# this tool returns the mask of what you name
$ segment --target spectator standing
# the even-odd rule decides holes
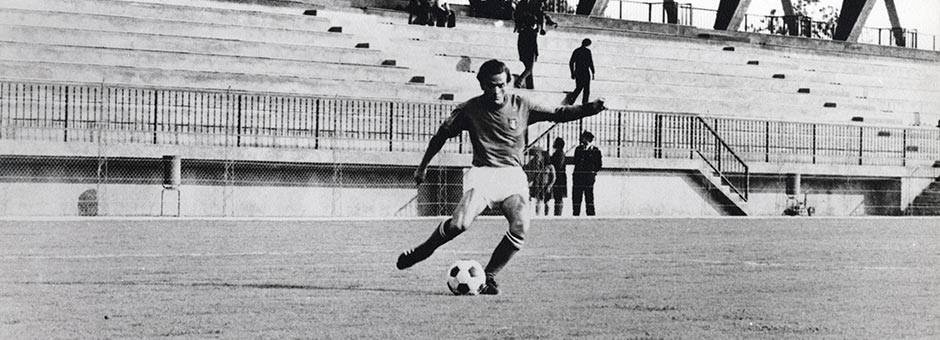
[[[673,0],[664,0],[663,5],[664,11],[666,14],[666,23],[671,24],[678,24],[678,4]]]
[[[537,60],[538,54],[538,47],[537,40],[539,33],[543,29],[539,14],[540,10],[533,9],[534,4],[541,4],[533,0],[521,0],[517,5],[514,15],[515,26],[514,31],[518,33],[517,48],[519,59],[523,64],[525,69],[514,82],[515,88],[521,88],[534,89],[533,71],[534,64]]]
[[[433,25],[433,22],[431,18],[431,5],[429,0],[409,0],[408,10],[409,14],[408,23],[416,25]]]
[[[554,216],[561,216],[563,207],[563,200],[567,195],[567,178],[565,166],[566,166],[565,148],[565,140],[557,136],[553,142],[553,148],[554,150],[549,160],[549,162],[554,169],[555,175],[555,181],[552,187],[552,197],[554,205]]]
[[[526,173],[529,187],[529,198],[530,202],[534,200],[535,214],[540,215],[543,208],[545,216],[549,214],[549,207],[547,202],[552,198],[552,193],[553,185],[556,180],[554,167],[549,162],[549,156],[547,151],[537,147],[529,149],[530,156],[529,160],[523,167]]]
[[[574,155],[574,162],[575,166],[573,176],[572,197],[573,203],[573,216],[580,216],[581,201],[583,196],[586,206],[586,216],[595,216],[594,194],[593,190],[597,172],[602,168],[602,156],[600,150],[593,144],[594,136],[590,131],[583,131],[579,137],[580,144],[576,149]]]
[[[451,9],[447,0],[434,0],[434,5],[432,10],[437,27],[448,27],[452,28],[456,26],[455,25],[456,13]]]
[[[575,100],[583,89],[582,103],[587,103],[589,100],[591,80],[595,78],[595,71],[592,54],[589,48],[592,42],[590,39],[584,39],[581,46],[573,51],[569,62],[569,66],[571,74],[571,78],[575,80],[576,85],[575,89],[571,92],[566,102],[568,104],[573,104]]]

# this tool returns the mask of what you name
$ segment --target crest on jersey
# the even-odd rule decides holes
[[[517,120],[518,119],[510,118],[509,121],[509,126],[511,129],[515,129],[518,127]]]

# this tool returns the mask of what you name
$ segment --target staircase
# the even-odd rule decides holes
[[[728,215],[743,216],[749,215],[747,204],[749,193],[749,167],[707,122],[699,116],[690,117],[692,121],[691,129],[689,136],[690,158],[699,158],[702,162],[699,171],[706,182],[704,187],[708,187],[722,210]],[[661,122],[656,123],[661,126]]]
[[[700,174],[699,179],[702,186],[707,189],[717,204],[719,209],[727,215],[734,216],[745,216],[750,215],[747,202],[743,195],[734,187],[728,184],[727,180],[723,178],[722,174],[713,170],[707,163],[703,161],[698,169]]]
[[[920,194],[916,197],[907,210],[907,215],[920,216],[940,216],[940,178],[938,178],[933,182]]]

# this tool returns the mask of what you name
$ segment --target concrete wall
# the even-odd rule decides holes
[[[821,176],[803,175],[802,179],[801,192],[805,194],[807,206],[815,208],[815,216],[899,215],[901,211],[901,178],[852,176]],[[781,215],[787,206],[786,174],[753,174],[750,182],[751,188],[749,206],[754,215]],[[797,197],[802,200],[804,195]]]
[[[313,164],[254,162],[232,162],[226,177],[226,161],[183,161],[180,213],[185,216],[391,216],[417,196],[412,179],[413,168],[383,165]],[[53,158],[24,158],[3,158],[0,176],[0,216],[79,216],[81,206],[94,206],[98,215],[160,215],[162,183],[162,165],[158,159],[112,159],[100,166],[95,159]],[[453,177],[437,175],[438,169],[432,169],[431,178],[443,186],[443,190],[430,190],[416,202],[433,207],[433,203],[443,200],[434,195],[442,194],[453,196],[448,187],[459,187],[460,183],[448,183]],[[167,190],[165,194],[163,213],[173,215],[177,213],[177,191]],[[410,206],[398,213],[409,217],[418,214],[417,204],[413,201]],[[79,198],[85,194],[85,203]]]
[[[194,160],[183,158],[180,213],[184,216],[296,216],[300,217],[449,215],[459,200],[463,189],[464,166],[448,163],[430,168],[427,184],[416,190],[412,180],[413,166],[327,163],[297,163],[253,161]],[[76,216],[83,211],[112,216],[161,215],[162,164],[158,158],[114,158],[102,163],[93,158],[8,156],[0,159],[0,216]],[[595,188],[597,214],[611,216],[714,216],[724,214],[718,194],[701,181],[702,174],[684,164],[658,164],[653,160],[632,160],[628,162],[611,159],[607,168],[599,174]],[[808,203],[818,216],[897,215],[930,181],[930,176],[922,179],[901,176],[829,175],[803,174],[801,191],[807,194]],[[749,209],[752,215],[780,216],[787,205],[785,173],[759,173],[751,175]],[[175,191],[165,191],[163,213],[175,216],[177,204]],[[564,216],[571,216],[570,188],[564,203]],[[569,182],[573,168],[568,166]]]
[[[722,214],[715,201],[711,196],[694,178],[695,174],[689,171],[669,170],[614,169],[601,171],[595,184],[596,206],[598,215],[637,216],[717,216]],[[566,204],[566,214],[570,214],[570,197]],[[569,175],[574,169],[569,168]]]

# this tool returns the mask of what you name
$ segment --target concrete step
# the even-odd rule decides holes
[[[125,1],[79,0],[33,0],[29,1],[11,0],[0,0],[0,8],[45,11],[55,13],[79,13],[161,20],[166,19],[196,23],[206,23],[297,30],[321,31],[330,25],[329,20],[323,17],[302,15],[302,12],[293,10],[289,13],[278,13],[254,10],[248,8],[236,9],[161,3]]]
[[[687,58],[676,57],[676,51],[671,52],[668,57],[660,57],[645,55],[625,56],[621,51],[605,53],[594,48],[595,64],[603,70],[608,65],[616,65],[620,68],[635,68],[682,72],[688,74],[698,74],[710,76],[714,82],[714,76],[748,77],[769,82],[778,81],[770,77],[776,72],[747,65],[743,61],[738,64],[728,64],[710,61],[702,56],[691,56]],[[517,60],[514,42],[503,45],[492,43],[473,44],[457,40],[432,40],[421,38],[410,38],[390,33],[383,33],[385,44],[378,43],[381,49],[392,52],[395,46],[409,45],[414,47],[402,52],[413,54],[421,53],[459,57],[464,56],[482,59],[496,58],[502,60]],[[930,85],[931,80],[921,79],[915,82],[910,81],[877,79],[870,76],[846,75],[837,76],[815,72],[798,71],[789,74],[789,81],[801,83],[792,88],[792,92],[801,87],[813,87],[819,84],[829,85],[834,83],[870,87],[874,90],[893,86],[903,88],[905,92],[918,91],[928,94],[940,94],[940,90]],[[571,52],[571,48],[555,50],[540,47],[539,64],[544,63],[567,64]],[[417,28],[449,32],[451,30],[431,27]],[[398,27],[395,25],[385,25],[389,27]]]
[[[851,88],[844,86],[817,83],[808,85],[804,81],[787,79],[781,80],[740,76],[734,76],[693,72],[675,72],[643,68],[598,66],[595,81],[609,81],[636,84],[646,84],[651,87],[664,86],[676,86],[697,89],[708,89],[734,91],[735,96],[740,96],[742,89],[759,94],[768,93],[775,93],[799,100],[803,100],[811,98],[821,102],[858,103],[877,103],[877,106],[897,112],[927,112],[933,110],[940,112],[940,97],[916,96],[916,91],[893,90],[883,91],[871,91],[865,88]],[[449,66],[439,69],[454,70],[462,62],[469,70],[476,70],[488,58],[453,56],[438,56],[433,60]],[[562,77],[570,72],[567,64],[551,62],[538,62],[537,67],[538,75],[550,75],[554,77]],[[514,73],[523,68],[521,63],[516,61],[507,61]],[[810,94],[798,94],[797,89],[804,86],[813,86]]]
[[[80,29],[27,26],[13,26],[0,24],[0,41],[72,46],[176,52],[230,56],[238,56],[308,61],[318,61],[378,65],[386,58],[380,51],[372,49],[268,43],[212,38],[186,37],[155,34],[104,31]],[[354,39],[346,35],[338,38]]]
[[[252,27],[220,24],[197,23],[164,19],[151,19],[91,14],[84,14],[8,9],[5,9],[0,12],[0,22],[9,25],[34,26],[63,28],[165,35],[171,36],[209,38],[317,46],[354,47],[358,42],[350,35],[326,32],[330,24],[325,24],[317,28],[323,31],[308,31],[285,29]]]
[[[592,86],[592,98],[604,96],[612,100],[612,105],[631,109],[691,112],[706,114],[725,114],[744,117],[754,117],[754,113],[759,113],[761,117],[770,118],[825,115],[832,117],[842,116],[834,121],[846,122],[855,116],[863,116],[867,121],[878,120],[895,124],[899,122],[912,122],[916,120],[912,112],[897,111],[886,113],[884,104],[879,106],[880,102],[851,99],[842,99],[836,100],[795,94],[791,97],[785,94],[748,91],[752,96],[741,95],[741,89],[714,87],[687,81],[683,83],[678,75],[647,72],[622,78],[630,82],[595,81]],[[419,68],[418,73],[427,74],[433,83],[445,86],[458,86],[471,93],[476,92],[474,74],[466,72],[454,72],[452,68]],[[537,67],[536,72],[536,82],[537,92],[546,91],[557,97],[564,96],[559,92],[568,91],[574,88],[573,80],[548,76]],[[644,105],[635,106],[636,99],[644,97],[659,101],[654,106]],[[823,104],[832,101],[838,102],[837,108],[824,108]],[[511,62],[510,67],[517,74],[521,68],[517,62]],[[690,85],[647,85],[650,84],[668,84],[673,79],[670,83]],[[630,98],[618,102],[616,97]]]
[[[915,198],[914,203],[920,205],[931,205],[931,206],[935,205],[940,206],[940,195],[928,195],[922,194]]]
[[[371,81],[352,79],[333,79],[302,77],[297,75],[207,71],[196,71],[184,69],[105,65],[82,63],[1,60],[0,70],[6,79],[14,79],[77,82],[99,82],[145,86],[223,89],[320,95],[338,95],[356,97],[397,99],[424,102],[436,101],[445,93],[453,94],[457,103],[480,94],[479,89],[457,88],[441,86],[409,84],[404,81],[396,82]],[[700,112],[704,108],[709,114],[736,117],[769,118],[775,117],[755,117],[754,112],[765,114],[774,111],[743,110],[728,102],[680,99],[670,100],[632,95],[615,95],[608,98],[610,108],[650,111]],[[837,111],[821,112],[788,112],[788,117],[807,121],[824,122],[847,122],[846,114]],[[521,94],[548,105],[560,105],[565,93],[542,91],[516,90]],[[895,118],[869,118],[868,122],[886,124],[902,124]]]
[[[935,216],[940,215],[940,180],[936,180],[931,183],[916,197],[914,199],[906,212],[911,215],[928,216]]]
[[[10,61],[0,60],[0,73],[7,79],[72,82],[100,82],[119,85],[168,87],[178,88],[234,90],[328,96],[343,96],[369,98],[396,98],[428,102],[435,101],[442,93],[441,89],[432,85],[365,81],[305,78],[294,76],[280,76],[225,72],[201,72],[186,70],[112,66],[65,63]]]
[[[807,86],[807,82],[799,80],[779,80],[768,77],[762,78],[720,74],[692,72],[676,72],[654,69],[625,68],[627,67],[608,68],[600,67],[598,71],[600,79],[618,79],[635,80],[643,82],[677,84],[692,86],[735,88],[740,90],[765,89],[771,89],[775,91],[789,93],[795,96],[807,97],[807,95],[797,93],[797,89]],[[425,64],[425,68],[443,71],[455,70],[460,61],[468,59],[458,53],[445,54],[446,59],[438,59],[430,60],[425,56],[420,56],[421,46],[413,46],[405,51],[394,51],[387,48],[382,48],[397,59],[406,61],[421,58],[427,61],[438,61],[442,64]],[[536,74],[553,74],[559,77],[568,77],[567,63],[562,64],[557,61],[541,61],[536,64]],[[469,68],[473,72],[481,62],[493,57],[506,61],[515,72],[521,68],[521,64],[508,55],[479,56],[469,57],[471,64]],[[923,100],[915,100],[915,106],[922,105],[926,107],[940,106],[940,101],[929,100],[933,97],[926,96],[916,97]],[[903,105],[917,94],[911,94],[901,98],[893,98],[899,105]],[[854,100],[869,97],[856,95],[850,99]],[[877,92],[873,90],[864,89],[858,92]],[[917,91],[901,91],[905,94]],[[826,84],[820,86],[839,87]],[[412,63],[408,66],[421,67]],[[916,107],[912,109],[927,110]],[[405,41],[402,45],[409,44]]]
[[[274,1],[242,0],[106,0],[110,2],[119,2],[142,3],[164,5],[184,6],[196,8],[198,10],[204,8],[271,13],[276,14],[295,14],[300,10],[301,12],[306,9],[324,9],[330,7],[331,5],[349,7],[349,3],[347,2],[332,0],[278,0]]]
[[[266,58],[211,55],[182,52],[172,52],[52,45],[0,42],[0,59],[26,62],[33,61],[128,67],[129,68],[174,69],[207,72],[220,72],[278,76],[296,76],[305,78],[370,81],[396,83],[406,83],[414,76],[420,76],[405,68],[374,65],[347,64],[313,61],[300,61]]]
[[[783,53],[758,49],[749,50],[745,53],[731,53],[722,51],[721,46],[701,41],[692,41],[682,42],[660,39],[642,39],[620,36],[598,34],[590,36],[594,42],[592,46],[596,54],[610,51],[621,56],[619,61],[627,61],[632,58],[645,57],[682,59],[691,62],[702,61],[735,65],[745,65],[748,60],[760,59],[762,66],[778,71],[823,70],[835,70],[842,73],[868,76],[872,74],[888,75],[894,78],[929,79],[935,74],[940,76],[940,71],[934,68],[926,67],[921,63],[891,62],[881,65],[868,58],[861,60],[856,58],[815,56],[811,58],[797,53]],[[363,32],[372,34],[370,27],[379,24],[390,28],[389,32],[409,38],[418,38],[430,41],[443,41],[515,47],[516,36],[509,26],[495,30],[477,25],[460,25],[455,29],[444,29],[404,24],[404,21],[394,20],[384,17],[344,12],[326,12],[335,22],[344,24],[353,32]],[[580,42],[585,36],[581,33],[572,33],[552,31],[539,39],[540,48],[546,50],[554,49],[568,51],[580,46]],[[821,64],[812,64],[814,58],[821,58]],[[911,71],[910,74],[899,74],[899,70]]]

